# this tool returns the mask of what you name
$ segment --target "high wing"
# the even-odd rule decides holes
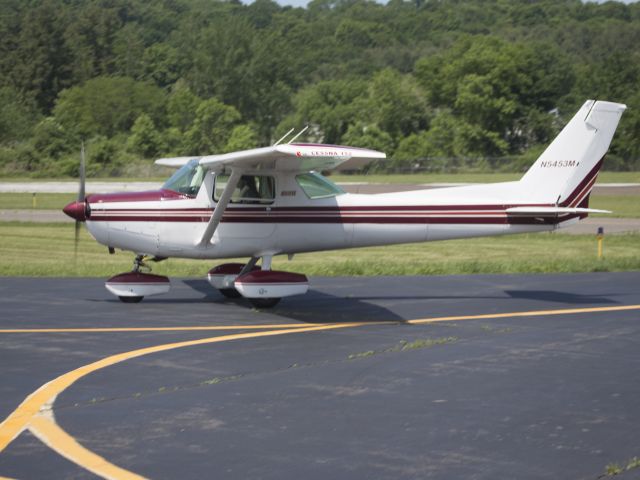
[[[222,154],[197,157],[186,157],[164,158],[156,160],[157,165],[173,167],[181,167],[194,158],[199,158],[200,165],[212,170],[220,170],[227,166],[245,170],[252,169],[271,169],[279,171],[299,171],[322,170],[343,170],[360,168],[373,160],[387,158],[383,152],[362,148],[320,144],[286,144]]]
[[[210,218],[202,236],[196,244],[204,247],[209,244],[217,228],[230,201],[232,195],[244,171],[266,169],[280,171],[299,171],[343,169],[356,169],[375,159],[383,159],[387,157],[383,152],[361,148],[320,144],[285,144],[223,154],[199,157],[199,164],[208,170],[219,171],[229,167],[231,174]],[[161,158],[154,163],[164,166],[180,167],[191,161],[194,157]]]

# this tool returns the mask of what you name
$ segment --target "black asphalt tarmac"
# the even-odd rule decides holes
[[[350,327],[235,339],[150,353],[95,370],[64,389],[54,402],[53,413],[58,425],[88,451],[125,470],[149,478],[186,480],[212,478],[245,479],[598,479],[612,463],[624,468],[640,453],[640,309],[621,310],[617,307],[640,305],[640,272],[561,275],[489,275],[434,277],[314,278],[308,295],[285,299],[273,311],[253,311],[245,301],[226,301],[203,280],[173,280],[171,293],[135,304],[123,304],[106,292],[101,280],[0,278],[0,420],[10,415],[29,394],[60,375],[109,356],[148,347],[199,339],[278,330],[268,325],[294,325],[286,331],[329,323],[359,323]],[[24,479],[95,478],[87,455],[67,461],[26,429],[0,453],[0,477]],[[8,329],[139,328],[144,330],[8,333]],[[414,324],[408,320],[456,317],[448,321]],[[640,467],[615,477],[623,479],[640,478]],[[192,327],[234,326],[233,330],[197,330]],[[50,446],[65,450],[65,441],[53,439]],[[145,328],[181,327],[173,331],[149,331]]]

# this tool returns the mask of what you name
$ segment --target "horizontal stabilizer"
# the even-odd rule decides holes
[[[582,214],[601,213],[605,214],[612,213],[611,211],[595,209],[585,208],[557,207],[514,207],[506,209],[507,215],[515,217],[529,217],[533,216],[538,217],[552,216],[568,214]]]

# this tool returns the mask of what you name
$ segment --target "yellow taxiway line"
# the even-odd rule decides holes
[[[36,415],[30,420],[29,428],[33,434],[37,436],[43,443],[62,456],[100,477],[111,479],[134,480],[140,480],[145,478],[141,476],[117,466],[79,444],[76,440],[56,424],[54,420],[41,415]]]
[[[310,324],[300,323],[293,324],[276,324],[254,325],[231,325],[209,326],[191,326],[169,327],[115,327],[93,328],[37,328],[15,329],[0,329],[0,334],[25,333],[106,333],[129,332],[165,332],[210,331],[249,330],[260,330],[301,328],[308,327]]]
[[[89,333],[148,332],[174,332],[207,331],[254,330],[285,329],[297,329],[308,328],[311,324],[301,323],[293,323],[291,324],[238,325],[194,326],[160,327],[115,327],[93,328],[37,328],[15,329],[0,329],[0,334],[29,333]],[[522,317],[560,315],[635,310],[640,309],[640,305],[626,305],[620,306],[580,308],[549,310],[541,310],[459,316],[436,317],[410,320],[401,322],[395,321],[379,321],[374,324],[395,324],[399,323],[408,324],[423,324],[470,320],[492,319]],[[372,322],[356,322],[358,326],[373,324]],[[320,323],[315,326],[336,325],[332,323]]]
[[[297,328],[234,334],[153,346],[113,355],[71,371],[60,376],[44,385],[27,397],[0,425],[0,453],[21,432],[26,428],[32,419],[40,410],[46,404],[79,379],[93,372],[126,360],[150,354],[173,349],[220,342],[304,332],[346,328],[363,325],[359,323],[347,323]]]
[[[403,323],[411,324],[422,324],[470,320],[491,319],[523,317],[531,317],[576,314],[581,313],[613,312],[617,311],[640,310],[640,305],[625,305],[623,306],[597,307],[548,310],[525,311],[505,313],[495,313],[478,315],[439,317],[410,320]]]
[[[76,440],[54,423],[53,416],[47,419],[47,414],[57,396],[82,377],[101,369],[130,359],[154,353],[180,348],[229,341],[306,332],[321,331],[375,325],[393,324],[399,322],[355,322],[340,324],[326,324],[311,326],[295,324],[295,328],[291,328],[232,334],[187,341],[177,342],[139,349],[110,356],[64,374],[44,385],[27,397],[0,425],[0,453],[24,430],[29,428],[51,448],[80,466],[104,478],[129,480],[143,478],[133,473],[121,468],[81,446]],[[620,306],[528,311],[461,316],[439,317],[410,320],[404,323],[420,325],[441,322],[519,317],[528,317],[636,310],[640,310],[640,304]],[[247,325],[217,327],[165,327],[175,331],[189,331],[201,329],[247,329]],[[124,331],[119,329],[46,329],[45,333],[63,331]],[[163,331],[159,329],[130,329],[125,331]],[[278,325],[270,325],[265,327],[274,328]]]

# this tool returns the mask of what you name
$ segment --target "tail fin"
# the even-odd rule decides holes
[[[585,205],[612,139],[620,118],[627,106],[609,102],[588,100],[526,173],[519,182],[522,195],[531,203],[553,204],[565,207],[575,207]]]

